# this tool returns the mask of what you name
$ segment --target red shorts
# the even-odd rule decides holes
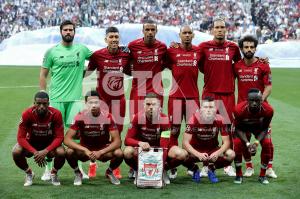
[[[189,121],[189,120],[195,112],[199,109],[200,105],[200,103],[199,98],[186,98],[188,99],[180,98],[176,98],[170,97],[168,103],[168,112],[171,124],[174,125],[181,125],[182,121],[182,120],[185,116],[185,121]]]

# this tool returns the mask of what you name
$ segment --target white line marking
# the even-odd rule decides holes
[[[40,86],[34,85],[30,85],[26,86],[0,86],[0,89],[11,89],[26,88],[37,88]]]

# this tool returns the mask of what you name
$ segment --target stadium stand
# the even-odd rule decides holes
[[[75,1],[67,0],[0,0],[1,5],[0,10],[0,41],[22,31],[40,29],[59,25],[64,19],[70,19],[75,22],[81,27],[98,27],[103,28],[113,25],[127,23],[142,23],[144,19],[149,18],[156,20],[159,24],[164,25],[179,26],[183,24],[190,24],[195,29],[204,32],[208,32],[214,16],[224,16],[227,20],[229,28],[228,35],[228,39],[233,40],[238,40],[243,34],[256,34],[261,43],[294,39],[300,39],[300,0],[294,0],[290,1],[282,0],[265,0],[257,1],[251,0],[252,4],[245,0],[242,2],[234,0],[228,0],[224,1],[218,0],[149,0],[145,1],[141,0],[103,0],[99,1],[83,0],[77,0]]]

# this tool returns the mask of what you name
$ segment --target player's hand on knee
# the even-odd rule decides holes
[[[104,154],[102,151],[103,150],[98,150],[100,151],[93,151],[92,153],[94,154],[95,160],[96,160],[102,157]]]
[[[218,159],[219,155],[219,153],[220,152],[216,151],[210,155],[209,158],[210,161],[214,162]]]
[[[139,142],[138,144],[142,149],[144,151],[149,151],[151,146],[150,146],[148,142]]]
[[[198,158],[200,161],[207,161],[209,159],[209,155],[206,153],[199,153]]]

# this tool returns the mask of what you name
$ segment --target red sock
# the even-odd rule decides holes
[[[253,168],[253,166],[252,161],[247,162],[244,164],[246,164],[246,168]]]
[[[260,176],[265,176],[266,172],[266,170],[267,166],[262,164],[261,167],[260,172]]]

